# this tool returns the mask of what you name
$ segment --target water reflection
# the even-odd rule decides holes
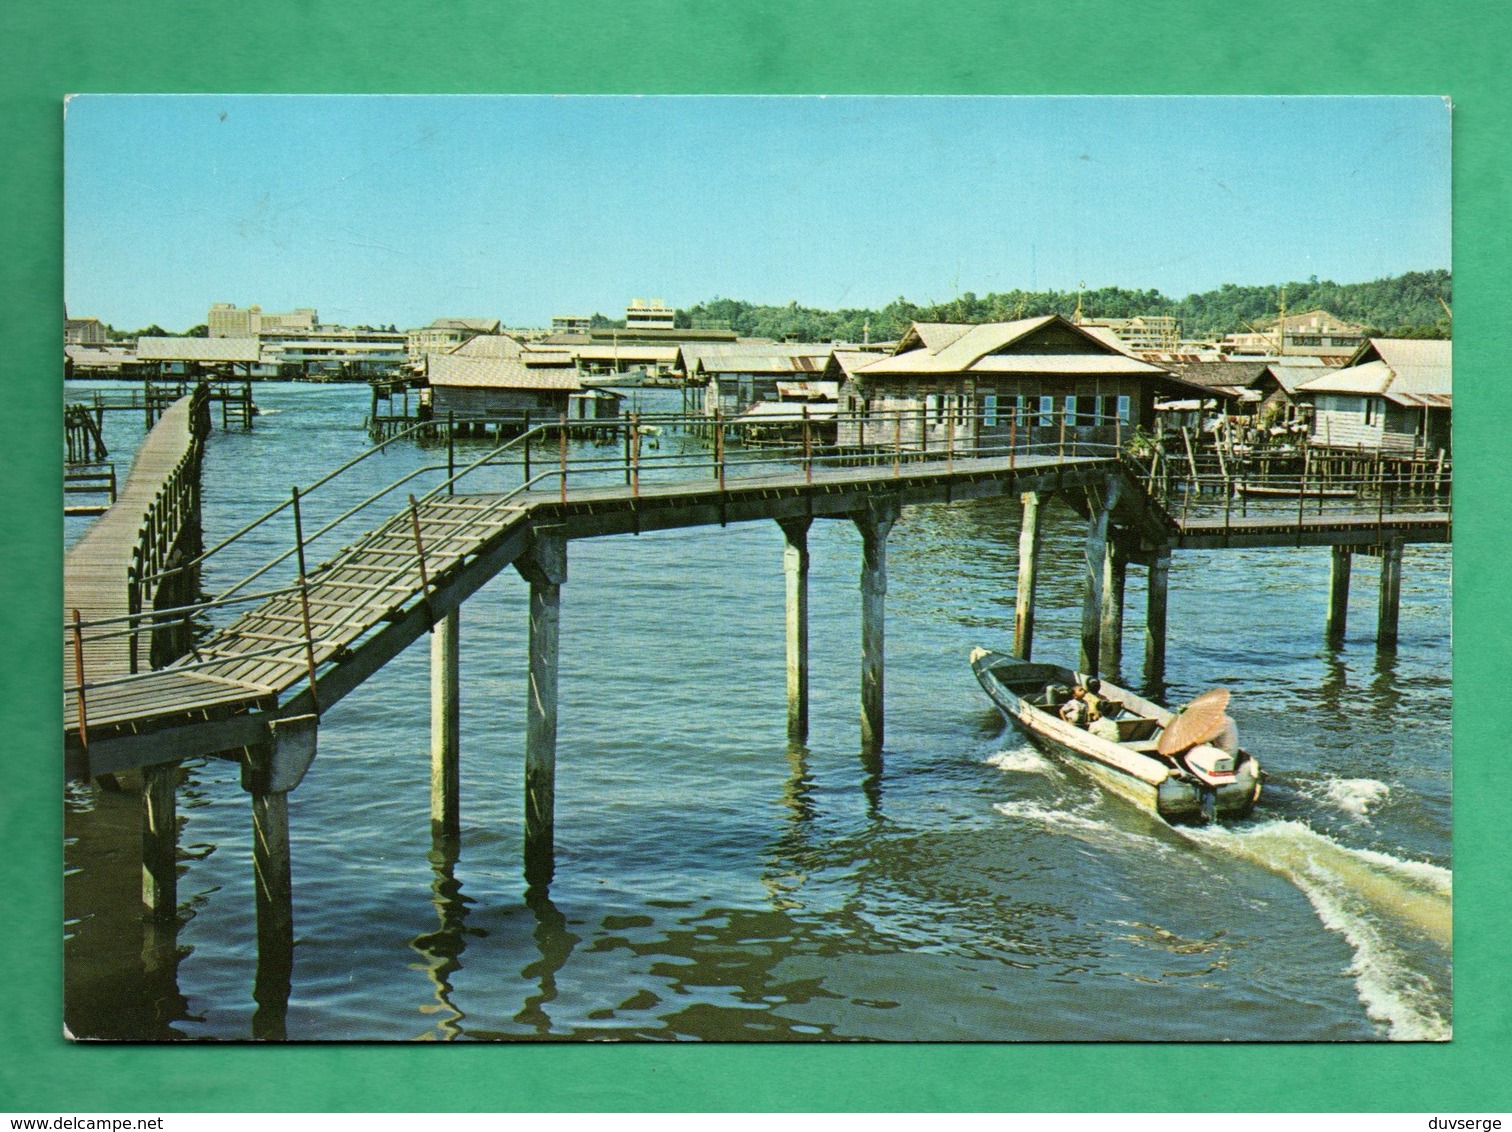
[[[787,751],[790,773],[783,783],[781,803],[787,812],[787,818],[769,852],[769,868],[763,871],[762,880],[776,908],[792,910],[803,906],[794,896],[807,880],[809,871],[806,862],[810,855],[810,833],[818,812],[812,796],[814,784],[809,771],[809,749],[801,743],[790,742]]]
[[[461,1022],[467,1015],[453,1002],[451,976],[461,968],[460,958],[466,947],[466,936],[484,937],[487,933],[483,929],[466,927],[467,912],[473,901],[462,893],[455,871],[459,858],[459,839],[449,837],[436,839],[428,855],[433,871],[431,897],[440,923],[436,931],[421,934],[410,941],[410,946],[423,957],[427,974],[433,984],[435,1004],[421,1007],[421,1012],[437,1015],[436,1026],[445,1040],[452,1040],[462,1035]]]
[[[525,896],[526,904],[535,916],[536,924],[533,934],[540,960],[525,965],[520,972],[524,978],[538,982],[539,993],[527,997],[524,1006],[514,1017],[514,1021],[533,1028],[540,1037],[552,1033],[553,1022],[545,1007],[557,998],[556,975],[565,965],[581,940],[580,936],[568,930],[565,915],[554,905],[545,889],[531,889]]]

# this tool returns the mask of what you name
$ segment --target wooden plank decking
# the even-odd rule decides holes
[[[64,615],[69,619],[76,608],[84,622],[125,616],[129,613],[128,574],[141,529],[155,498],[192,446],[191,397],[181,398],[168,408],[140,446],[130,473],[115,502],[64,555]],[[130,673],[129,641],[125,634],[103,638],[98,633],[86,635],[83,651],[87,681],[115,678]],[[65,631],[65,684],[75,684],[75,652],[71,634]]]
[[[197,747],[204,754],[254,741],[274,716],[322,710],[344,696],[524,551],[536,527],[548,527],[567,539],[707,524],[793,518],[845,518],[878,502],[890,507],[1045,490],[1098,493],[1122,467],[1112,455],[1061,458],[1052,454],[874,465],[730,475],[722,487],[714,475],[670,482],[570,488],[565,500],[548,477],[526,494],[441,496],[400,511],[309,574],[303,599],[296,588],[272,597],[199,644],[197,651],[165,669],[88,689],[86,719],[92,746],[97,735],[121,748],[110,760],[151,761],[154,736],[169,737],[178,756]],[[1275,515],[1178,523],[1137,490],[1119,493],[1117,519],[1133,540],[1166,547],[1326,545],[1343,541],[1362,546],[1389,532],[1409,541],[1446,541],[1449,526],[1446,514],[1307,516],[1302,521]],[[121,593],[119,612],[124,612],[124,584],[116,585],[105,535],[79,544],[79,594],[100,592],[98,603],[79,607],[86,617],[103,615],[112,584]],[[123,644],[86,656],[87,680],[94,686],[104,673],[125,673]],[[65,694],[65,741],[76,745],[79,731],[76,699]],[[138,498],[136,468],[121,501]]]

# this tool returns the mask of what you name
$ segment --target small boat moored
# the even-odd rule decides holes
[[[1197,697],[1179,714],[1102,680],[1097,696],[1116,705],[1117,741],[1097,735],[1061,718],[1058,710],[1084,678],[1072,670],[977,648],[970,654],[973,672],[998,709],[1036,745],[1069,760],[1107,788],[1173,824],[1239,818],[1248,813],[1260,796],[1262,775],[1258,762],[1234,743],[1232,722],[1224,713],[1229,694],[1220,688]]]

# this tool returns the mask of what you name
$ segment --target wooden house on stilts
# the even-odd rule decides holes
[[[906,451],[986,449],[1072,441],[1112,443],[1133,427],[1152,427],[1156,398],[1201,395],[1204,391],[1057,315],[999,323],[977,324],[914,323],[891,355],[872,361],[849,359],[850,365],[830,364],[840,379],[838,445],[843,450],[896,446]]]

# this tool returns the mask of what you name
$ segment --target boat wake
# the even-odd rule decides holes
[[[1298,821],[1280,820],[1249,827],[1229,828],[1214,826],[1179,829],[1181,834],[1205,846],[1253,862],[1289,880],[1307,897],[1325,927],[1342,935],[1355,951],[1350,973],[1368,1016],[1394,1040],[1447,1040],[1451,1035],[1450,1023],[1437,1009],[1444,997],[1410,959],[1403,945],[1415,936],[1442,950],[1446,960],[1452,943],[1452,883],[1450,871],[1430,864],[1402,860],[1385,853],[1347,848]]]
[[[994,803],[993,809],[1006,817],[1023,822],[1034,822],[1093,844],[1126,846],[1130,843],[1137,843],[1141,851],[1169,853],[1174,851],[1172,847],[1149,835],[1124,828],[1093,815],[1099,806],[1097,801],[1071,808],[1025,800]]]
[[[1007,772],[1034,773],[1058,778],[1063,777],[1061,772],[1047,757],[1030,748],[997,751],[983,759],[986,764]]]
[[[1316,801],[1343,813],[1359,822],[1367,822],[1372,811],[1391,800],[1392,791],[1389,785],[1378,780],[1366,778],[1347,778],[1343,779],[1328,779],[1300,788],[1302,793]]]

